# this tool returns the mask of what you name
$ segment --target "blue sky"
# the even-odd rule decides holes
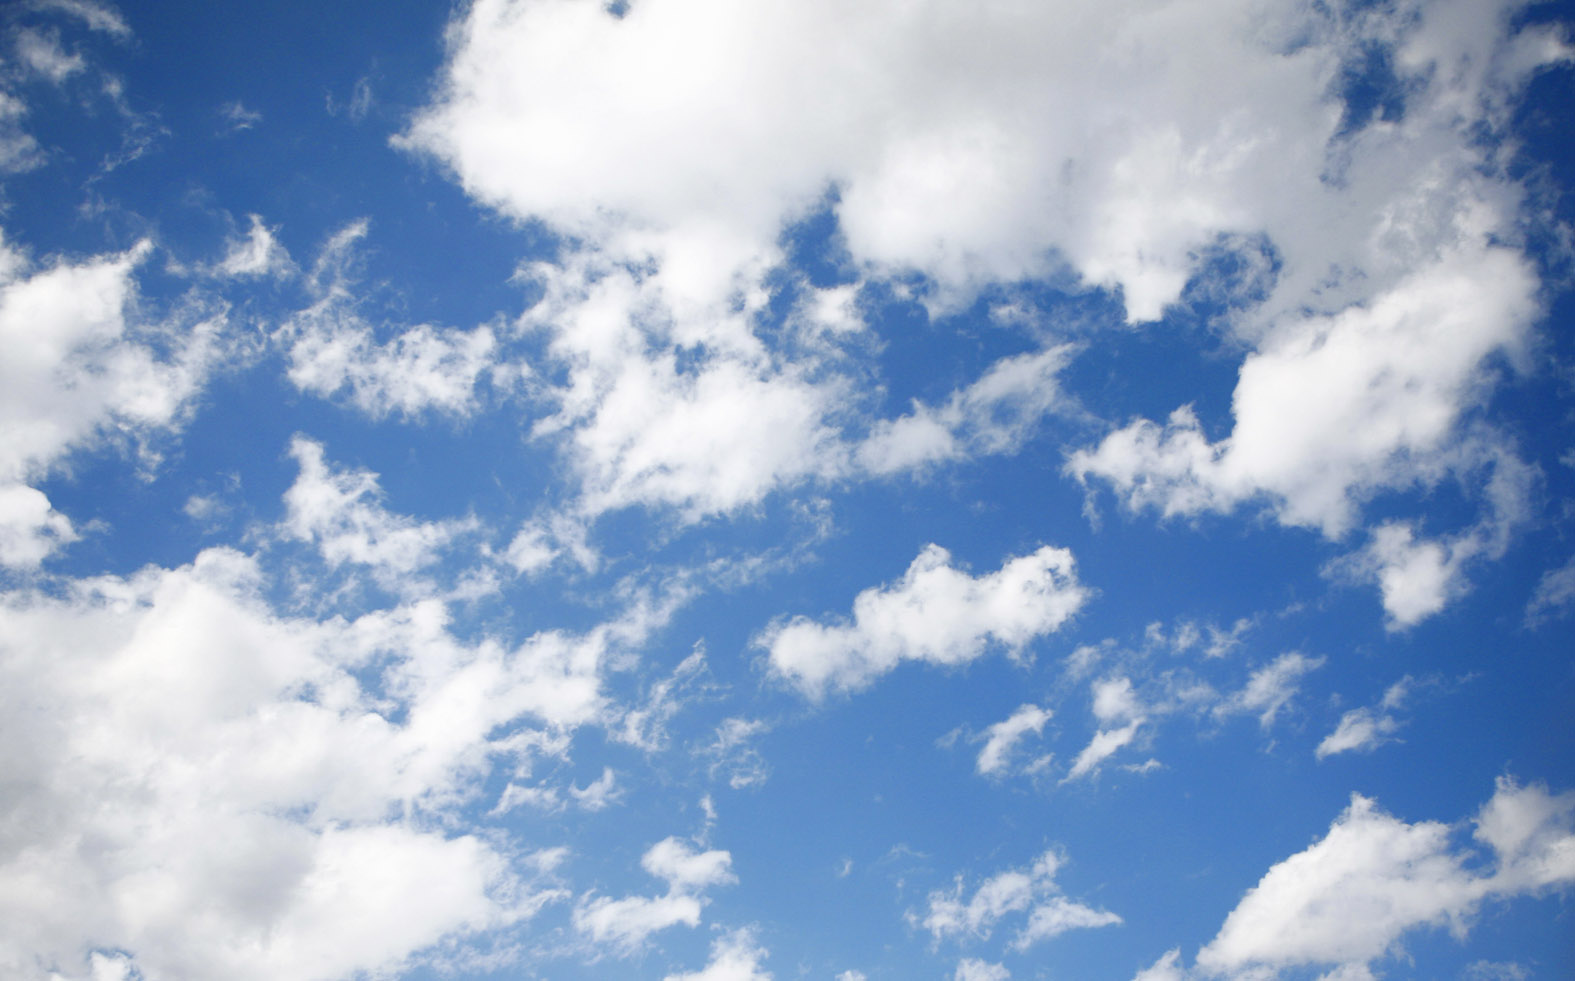
[[[1492,0],[1067,4],[673,0],[229,5],[36,0],[0,10],[0,775],[0,974],[25,979],[641,978],[661,981],[1558,979],[1575,972],[1568,890],[1575,881],[1575,507],[1575,146],[1569,139],[1575,44],[1567,8]]]

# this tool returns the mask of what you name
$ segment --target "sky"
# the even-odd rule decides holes
[[[522,0],[220,3],[17,0],[0,11],[0,975],[25,981],[648,979],[652,981],[1375,981],[1555,981],[1575,973],[1575,61],[1571,8],[1512,0],[862,0]]]

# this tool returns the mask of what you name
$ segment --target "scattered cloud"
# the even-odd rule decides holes
[[[1054,878],[1063,860],[1054,850],[1046,852],[1025,868],[1005,870],[981,882],[965,902],[963,880],[959,875],[951,890],[930,892],[926,914],[919,923],[936,939],[985,940],[1004,917],[1026,912],[1026,921],[1010,944],[1018,952],[1069,930],[1122,923],[1120,916],[1077,903],[1062,896]]]
[[[755,642],[769,651],[771,667],[811,697],[820,697],[830,690],[850,691],[865,686],[906,659],[953,665],[974,660],[993,644],[1014,652],[1066,622],[1082,605],[1088,594],[1077,580],[1070,551],[1046,546],[1030,554],[1007,560],[999,571],[975,577],[952,567],[950,553],[932,543],[923,550],[896,584],[863,590],[854,601],[852,621],[828,626],[800,617],[770,627]]]
[[[632,896],[616,900],[591,894],[582,897],[573,914],[574,927],[598,946],[606,946],[621,954],[629,954],[639,948],[651,934],[678,925],[698,927],[706,900],[703,893],[706,889],[735,882],[729,852],[718,850],[697,852],[676,837],[669,837],[652,846],[643,856],[641,865],[650,875],[667,881],[669,888],[667,895],[655,897]]]
[[[1044,726],[1053,715],[1049,710],[1030,704],[1025,704],[1012,713],[1007,719],[987,727],[984,734],[985,744],[978,754],[976,765],[976,771],[985,776],[998,776],[1004,774],[1008,769],[1013,751],[1018,743],[1030,736],[1040,734]]]

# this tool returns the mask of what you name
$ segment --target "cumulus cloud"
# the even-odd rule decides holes
[[[6,488],[0,522],[0,564],[29,567],[74,536],[67,518],[48,507],[41,494],[24,486],[50,472],[68,452],[108,439],[144,440],[181,424],[184,411],[218,360],[216,340],[225,325],[222,316],[163,324],[144,322],[137,317],[134,272],[153,248],[145,241],[129,250],[76,263],[61,261],[40,267],[0,241],[0,339],[8,355],[0,363],[0,421],[8,435],[0,449],[0,488]]]
[[[1073,901],[1061,895],[1055,876],[1063,860],[1054,850],[1046,852],[1027,867],[1006,870],[984,880],[965,902],[963,880],[959,875],[951,890],[932,891],[928,898],[928,908],[920,924],[936,939],[986,939],[1002,919],[1012,914],[1027,913],[1026,921],[1012,941],[1012,947],[1020,951],[1072,929],[1089,928],[1122,923],[1120,916]]]
[[[1543,787],[1500,777],[1494,795],[1475,817],[1473,839],[1492,856],[1492,864],[1478,867],[1471,849],[1454,845],[1450,826],[1432,821],[1408,823],[1384,813],[1373,800],[1356,795],[1319,842],[1273,866],[1228,915],[1217,936],[1198,952],[1195,971],[1183,972],[1175,950],[1137,977],[1145,981],[1180,981],[1185,977],[1274,978],[1297,968],[1326,968],[1328,978],[1363,979],[1374,977],[1370,964],[1395,952],[1404,935],[1419,928],[1444,927],[1463,939],[1481,903],[1566,887],[1575,880],[1575,793],[1553,794]]]
[[[1029,554],[1007,560],[999,570],[976,577],[952,567],[950,553],[936,545],[927,545],[896,584],[864,590],[854,600],[852,621],[826,625],[801,617],[774,625],[757,637],[756,643],[768,651],[772,669],[813,698],[832,690],[850,691],[865,686],[906,659],[946,665],[964,664],[982,655],[992,644],[1014,652],[1064,624],[1082,605],[1088,593],[1077,581],[1071,552],[1048,546]]]
[[[17,591],[0,598],[0,711],[18,751],[0,763],[9,808],[0,892],[0,962],[9,976],[42,979],[41,962],[76,972],[95,950],[124,951],[147,976],[334,977],[365,971],[393,971],[445,936],[476,933],[518,921],[561,894],[486,840],[430,820],[464,799],[498,746],[488,745],[498,725],[531,713],[563,725],[587,719],[544,637],[507,653],[491,641],[469,648],[449,636],[442,604],[426,601],[350,619],[319,621],[278,615],[263,599],[267,580],[252,557],[215,548],[183,568],[79,581],[52,595]]]
[[[1432,161],[1418,136],[1456,150],[1464,127],[1487,113],[1486,99],[1537,66],[1529,40],[1521,58],[1496,57],[1505,43],[1501,9],[1489,6],[1472,17],[1409,8],[1351,24],[1316,9],[1242,2],[1120,15],[1094,4],[1052,12],[1002,3],[916,15],[896,2],[851,10],[834,4],[769,3],[738,12],[707,0],[634,6],[623,13],[504,0],[473,4],[457,22],[441,90],[400,141],[443,161],[472,195],[514,217],[540,218],[607,249],[653,254],[677,289],[696,299],[726,295],[739,271],[770,257],[781,224],[838,186],[837,216],[856,262],[918,270],[954,287],[1041,273],[1060,255],[1090,282],[1121,287],[1132,319],[1152,319],[1182,291],[1195,250],[1226,231],[1267,227],[1305,289],[1334,266],[1349,266],[1358,222],[1371,222],[1376,202],[1411,188]],[[1420,134],[1375,133],[1341,143],[1342,108],[1329,92],[1328,77],[1348,53],[1399,36],[1399,65],[1420,87],[1407,120]],[[1086,91],[1108,93],[1120,113],[1089,112]],[[1342,182],[1326,181],[1331,160],[1344,164]]]
[[[700,971],[666,975],[663,981],[771,981],[773,975],[759,966],[769,953],[758,944],[753,931],[745,929],[730,932],[712,943],[710,962]]]
[[[729,852],[720,850],[696,851],[676,837],[669,837],[651,847],[642,858],[642,867],[654,877],[666,880],[669,887],[667,894],[655,897],[633,896],[617,899],[587,894],[574,909],[573,918],[575,928],[597,945],[604,944],[625,955],[635,950],[653,933],[677,925],[698,926],[706,899],[702,894],[706,889],[735,882]]]
[[[533,268],[548,297],[530,322],[552,324],[553,348],[576,369],[558,415],[538,432],[566,432],[593,512],[637,504],[671,507],[691,521],[753,505],[772,489],[844,471],[890,473],[1008,444],[1054,402],[1053,352],[1004,363],[945,403],[881,422],[852,453],[831,439],[839,386],[771,359],[749,320],[763,303],[765,275],[782,263],[781,229],[827,201],[857,273],[867,278],[919,270],[936,286],[930,301],[954,305],[981,287],[1070,267],[1087,282],[1120,290],[1131,320],[1158,318],[1213,248],[1270,249],[1277,272],[1242,331],[1253,348],[1240,374],[1232,435],[1212,444],[1184,409],[1165,427],[1139,422],[1072,460],[1074,474],[1110,481],[1129,502],[1186,514],[1267,499],[1285,521],[1338,533],[1352,523],[1354,505],[1379,488],[1412,485],[1479,395],[1488,358],[1518,349],[1537,307],[1535,275],[1509,242],[1516,196],[1474,134],[1504,121],[1506,92],[1565,50],[1546,29],[1509,34],[1509,5],[1408,5],[1349,19],[1323,8],[1239,0],[1197,8],[1114,12],[1092,3],[1054,12],[1002,2],[917,13],[895,0],[860,7],[778,0],[736,11],[711,0],[638,4],[624,10],[487,0],[460,13],[436,95],[396,143],[440,160],[475,198],[518,220],[544,220],[572,245],[558,262]],[[1408,95],[1404,116],[1389,126],[1353,124],[1331,79],[1377,45],[1389,50]],[[1105,92],[1120,112],[1089,112],[1085,91]]]

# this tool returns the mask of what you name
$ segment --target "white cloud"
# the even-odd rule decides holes
[[[0,566],[27,568],[37,567],[53,550],[78,538],[69,519],[52,507],[46,495],[31,487],[21,484],[0,484]]]
[[[731,855],[718,849],[698,853],[676,837],[670,837],[650,847],[642,858],[642,867],[653,876],[667,881],[669,888],[667,895],[656,897],[633,896],[615,900],[589,894],[581,899],[573,914],[574,927],[597,944],[605,944],[624,954],[634,951],[653,933],[678,925],[698,926],[706,899],[700,893],[709,888],[738,881],[731,871]]]
[[[31,0],[31,5],[37,9],[57,11],[76,17],[91,29],[106,33],[120,40],[128,40],[132,35],[131,30],[119,13],[111,6],[83,0]]]
[[[74,538],[69,521],[22,485],[46,475],[69,452],[108,438],[144,441],[157,431],[178,426],[189,402],[217,360],[216,339],[223,327],[222,317],[192,323],[147,324],[136,320],[136,289],[132,274],[152,248],[146,241],[123,253],[75,263],[60,261],[43,268],[33,267],[21,253],[0,242],[0,341],[7,353],[0,361],[0,422],[8,435],[0,449],[0,488],[5,488],[4,532],[0,534],[0,564],[34,567],[51,549]]]
[[[1185,973],[1179,965],[1180,949],[1172,949],[1165,954],[1151,966],[1138,972],[1134,977],[1132,981],[1185,981]]]
[[[952,981],[1009,981],[1010,973],[1003,965],[974,958],[965,958],[959,961]]]
[[[982,775],[999,775],[1007,769],[1011,754],[1016,745],[1030,734],[1039,734],[1052,715],[1049,710],[1030,704],[1025,704],[1012,713],[1007,719],[989,726],[985,731],[986,741],[977,758],[976,769]]]
[[[708,772],[713,779],[720,775],[726,778],[729,786],[734,789],[763,785],[769,775],[769,768],[760,752],[752,744],[753,740],[768,729],[767,724],[760,720],[732,717],[723,720],[716,728],[713,740],[695,751],[697,756],[710,761]]]
[[[1468,863],[1471,853],[1450,844],[1450,827],[1433,821],[1410,824],[1385,814],[1369,799],[1356,795],[1322,840],[1274,866],[1227,917],[1218,934],[1197,956],[1197,968],[1209,976],[1264,979],[1296,967],[1330,966],[1329,978],[1371,978],[1370,963],[1393,952],[1406,932],[1423,927],[1445,926],[1463,938],[1480,903],[1489,897],[1509,898],[1575,882],[1575,794],[1551,795],[1545,788],[1500,778],[1494,796],[1476,816],[1474,838],[1492,853],[1493,865],[1479,869]]]
[[[753,931],[744,929],[731,932],[713,942],[710,961],[701,971],[667,975],[663,981],[771,981],[773,975],[761,968],[760,963],[769,953],[756,941]],[[858,978],[863,978],[855,972],[843,972]]]
[[[32,169],[42,163],[43,157],[37,140],[24,130],[21,122],[27,111],[27,106],[20,98],[0,90],[0,173],[17,173]]]
[[[1063,860],[1054,850],[1046,852],[1026,868],[1005,870],[983,881],[965,903],[962,877],[958,877],[951,891],[931,891],[922,925],[938,940],[945,938],[988,938],[998,922],[1008,915],[1027,913],[1026,923],[1011,942],[1018,952],[1072,929],[1098,927],[1122,922],[1119,916],[1069,900],[1061,895],[1054,878]]]
[[[1281,655],[1269,664],[1253,672],[1243,688],[1229,696],[1214,709],[1215,716],[1221,717],[1237,713],[1256,713],[1263,728],[1270,728],[1279,713],[1298,692],[1300,680],[1306,674],[1321,667],[1326,662],[1324,657],[1311,657],[1294,652]]]
[[[707,670],[704,650],[698,647],[674,668],[671,674],[651,687],[639,708],[629,708],[623,715],[618,726],[609,730],[609,737],[649,752],[665,748],[668,738],[667,726],[683,706],[683,696],[691,688],[698,685]]]
[[[632,505],[669,507],[688,522],[753,506],[774,488],[854,473],[887,473],[1009,447],[1058,400],[1052,376],[1065,350],[1009,359],[943,404],[878,423],[852,448],[833,438],[845,395],[834,377],[775,362],[753,327],[785,225],[828,200],[854,268],[863,279],[916,270],[932,278],[931,307],[959,305],[983,285],[1072,268],[1087,282],[1121,289],[1130,320],[1157,318],[1220,242],[1277,269],[1263,301],[1237,325],[1250,349],[1236,393],[1234,433],[1213,444],[1183,409],[1167,428],[1139,422],[1071,461],[1074,474],[1110,480],[1130,504],[1187,514],[1267,499],[1285,522],[1343,532],[1359,502],[1377,490],[1438,478],[1458,418],[1480,399],[1489,356],[1519,350],[1537,306],[1535,277],[1511,243],[1517,196],[1476,134],[1505,120],[1508,93],[1540,65],[1568,54],[1544,28],[1507,38],[1509,4],[1409,6],[1346,18],[1318,7],[1233,0],[1200,8],[1116,12],[1092,2],[1049,10],[1003,2],[916,13],[897,0],[859,6],[774,0],[739,10],[713,0],[637,4],[622,12],[511,0],[485,0],[460,13],[437,94],[396,143],[442,161],[473,197],[518,220],[544,220],[573,244],[558,264],[533,267],[547,297],[524,325],[546,329],[571,376],[557,412],[536,434],[564,433],[590,514]],[[1347,130],[1331,78],[1377,46],[1391,53],[1408,99],[1402,120]],[[803,304],[831,336],[849,326],[846,286]],[[1101,91],[1120,112],[1092,111],[1087,91]]]
[[[1378,712],[1371,708],[1363,707],[1345,712],[1333,731],[1321,741],[1316,749],[1316,756],[1320,759],[1339,753],[1352,751],[1367,752],[1388,741],[1399,728],[1399,722],[1392,716]]]
[[[1095,772],[1100,764],[1116,752],[1132,742],[1144,720],[1139,718],[1117,729],[1100,730],[1091,738],[1090,742],[1078,755],[1063,782],[1071,781]]]
[[[1462,413],[1481,399],[1486,361],[1492,353],[1518,349],[1535,312],[1536,283],[1526,262],[1510,250],[1486,245],[1487,229],[1463,232],[1473,243],[1450,250],[1360,307],[1280,324],[1243,363],[1233,402],[1235,428],[1227,439],[1210,444],[1190,409],[1178,409],[1164,428],[1144,420],[1111,434],[1094,450],[1075,453],[1067,469],[1082,480],[1094,475],[1108,481],[1132,508],[1153,507],[1170,516],[1229,510],[1258,496],[1268,496],[1283,523],[1316,527],[1333,538],[1350,528],[1359,502],[1380,488],[1401,488],[1435,478],[1447,459]]]
[[[252,213],[249,217],[250,227],[245,239],[230,241],[226,255],[213,270],[215,274],[227,277],[242,277],[281,276],[293,271],[293,265],[287,252],[258,215]]]
[[[856,13],[836,4],[772,2],[737,11],[710,0],[633,6],[620,18],[601,10],[494,0],[473,5],[457,23],[442,89],[402,141],[447,163],[471,195],[517,218],[540,217],[577,237],[625,252],[643,249],[693,298],[713,299],[733,288],[735,271],[770,257],[781,222],[817,202],[828,184],[839,187],[838,216],[855,262],[923,270],[954,289],[1043,272],[1058,252],[1089,281],[1122,287],[1132,319],[1152,319],[1181,292],[1195,251],[1225,231],[1269,229],[1302,291],[1355,258],[1347,253],[1388,198],[1411,189],[1442,147],[1463,153],[1461,130],[1484,115],[1483,98],[1535,66],[1496,59],[1504,30],[1492,7],[1458,32],[1448,15],[1405,11],[1351,22],[1309,10],[1240,2],[1179,11],[1114,12],[1094,4],[1052,11],[1000,3],[916,16],[897,2],[865,5]],[[1404,135],[1380,132],[1338,141],[1341,107],[1328,95],[1328,78],[1343,55],[1399,36],[1399,66],[1416,85]],[[1121,113],[1095,113],[1079,94],[1105,92]],[[1345,180],[1326,180],[1334,156]]]
[[[385,509],[380,502],[382,494],[376,474],[365,470],[338,470],[326,462],[323,445],[299,435],[291,441],[290,454],[301,469],[296,480],[284,495],[287,512],[283,528],[296,539],[313,543],[332,568],[348,562],[369,566],[382,583],[390,586],[438,561],[442,551],[458,536],[477,527],[474,519],[423,523]]]
[[[980,379],[953,393],[945,404],[936,408],[916,403],[911,414],[876,423],[867,439],[857,447],[857,464],[874,474],[885,474],[916,469],[933,463],[962,457],[1006,452],[1014,448],[1044,415],[1064,406],[1065,400],[1056,378],[1071,357],[1071,347],[1061,346],[1042,351],[1000,359]]]
[[[895,585],[866,589],[854,599],[852,621],[828,626],[800,617],[773,626],[756,638],[757,644],[768,649],[772,668],[813,698],[832,690],[859,689],[906,659],[949,665],[962,664],[981,656],[992,643],[1015,653],[1038,637],[1056,630],[1082,606],[1088,592],[1078,584],[1070,551],[1046,546],[1025,556],[1008,559],[998,571],[974,577],[951,566],[949,553],[935,544],[925,548]]]
[[[61,49],[58,33],[25,28],[15,33],[15,44],[17,57],[27,68],[59,85],[72,75],[84,70],[86,63],[80,55],[75,53],[68,54]]]
[[[0,764],[8,795],[8,845],[0,869],[0,963],[7,976],[43,979],[37,964],[85,965],[92,950],[124,950],[147,977],[319,978],[396,969],[441,938],[505,926],[562,894],[530,885],[534,875],[478,836],[435,828],[428,818],[463,800],[490,757],[489,732],[531,711],[566,721],[574,717],[536,639],[508,657],[489,642],[468,649],[447,636],[442,605],[429,601],[348,620],[313,621],[278,616],[261,599],[266,583],[254,559],[221,548],[202,553],[192,566],[69,583],[52,595],[18,592],[0,598],[0,711],[23,741]],[[381,691],[359,678],[375,662]]]

